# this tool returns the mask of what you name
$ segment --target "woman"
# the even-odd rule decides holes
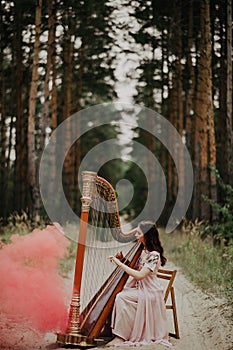
[[[160,242],[158,230],[153,222],[145,221],[139,224],[137,230],[136,237],[138,241],[143,243],[144,248],[134,270],[121,262],[121,258],[119,253],[115,256],[110,256],[109,259],[119,266],[133,278],[127,286],[116,296],[115,303],[113,308],[111,325],[113,334],[116,336],[107,346],[118,346],[124,343],[131,345],[140,345],[152,343],[156,343],[163,344],[167,346],[172,346],[168,340],[168,336],[166,314],[163,289],[156,275],[159,267],[165,265],[166,259],[163,255],[163,248]]]

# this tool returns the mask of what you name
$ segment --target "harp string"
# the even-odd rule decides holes
[[[116,266],[113,262],[111,265],[107,257],[114,254],[118,251],[122,251],[125,256],[126,254],[135,243],[131,242],[126,244],[120,243],[113,239],[109,225],[109,214],[105,212],[104,202],[99,198],[95,198],[89,213],[89,220],[85,253],[81,292],[81,310],[85,309],[89,302],[100,288],[104,282],[114,270]]]

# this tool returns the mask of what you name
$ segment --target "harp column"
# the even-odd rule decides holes
[[[73,288],[73,293],[71,302],[70,307],[68,323],[67,327],[66,334],[58,334],[57,338],[57,342],[62,344],[69,345],[69,344],[74,345],[89,345],[86,343],[87,339],[80,333],[80,296],[82,276],[85,250],[87,228],[88,224],[88,219],[89,211],[92,200],[95,196],[96,192],[96,181],[97,173],[88,171],[84,171],[82,174],[82,195],[81,200],[82,204],[81,211],[80,224],[76,258],[74,279]]]

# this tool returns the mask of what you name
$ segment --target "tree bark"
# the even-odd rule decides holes
[[[6,157],[7,144],[6,129],[6,124],[5,101],[5,88],[4,65],[4,61],[3,42],[2,38],[3,28],[3,19],[2,8],[1,6],[0,19],[0,39],[1,39],[0,43],[1,47],[0,58],[0,64],[1,98],[1,108],[0,112],[1,118],[1,126],[0,130],[1,144],[1,152],[0,175],[0,188],[1,200],[3,204],[0,208],[0,217],[6,219],[7,201],[7,171],[6,164],[7,166]]]
[[[187,55],[188,76],[188,80],[189,84],[188,85],[186,97],[185,112],[185,124],[186,140],[186,144],[190,152],[193,149],[192,144],[193,122],[193,106],[195,86],[195,76],[193,64],[192,60],[193,54],[192,50],[193,44],[193,0],[189,0],[188,33],[188,40],[187,51],[186,55]]]
[[[78,138],[75,143],[73,148],[73,152],[72,156],[74,160],[74,184],[73,193],[75,194],[74,199],[73,205],[75,213],[79,213],[80,209],[79,186],[81,179],[79,179],[79,170],[81,162],[81,142],[80,138]],[[78,113],[81,109],[81,100],[82,96],[83,80],[84,61],[85,45],[85,41],[83,38],[81,46],[79,50],[79,69],[78,76],[77,97],[77,111]],[[80,130],[81,124],[80,117],[78,114],[76,120],[76,124],[77,134],[81,135],[80,134]]]
[[[38,85],[38,70],[39,62],[40,40],[41,28],[42,6],[42,0],[37,0],[36,8],[35,27],[36,32],[35,34],[34,51],[32,71],[32,77],[29,96],[28,126],[27,140],[28,150],[28,181],[30,193],[30,203],[31,213],[33,221],[38,222],[40,215],[40,209],[41,205],[39,192],[38,179],[38,164],[35,135],[35,126],[36,104]]]
[[[49,86],[51,75],[52,62],[52,58],[54,50],[55,38],[55,22],[56,18],[53,13],[56,5],[56,1],[54,0],[47,0],[48,12],[48,36],[47,53],[46,68],[44,88],[44,99],[43,112],[41,117],[40,128],[40,151],[42,152],[43,149],[45,144],[46,128],[48,125],[49,112],[50,100],[50,91]]]
[[[66,125],[64,137],[64,146],[70,148],[66,155],[64,162],[63,173],[64,175],[63,180],[64,190],[68,201],[72,209],[74,206],[74,195],[73,191],[74,187],[74,163],[73,150],[74,146],[70,147],[71,143],[71,132],[74,130],[71,130],[70,119],[69,119],[73,112],[72,88],[73,76],[73,66],[74,44],[73,18],[71,13],[72,9],[67,9],[66,17],[68,18],[67,27],[65,34],[63,52],[63,62],[64,68],[62,80],[63,104],[63,120],[66,120]]]
[[[174,65],[174,77],[173,81],[175,97],[174,96],[175,108],[174,113],[175,123],[174,125],[180,136],[183,140],[184,126],[183,103],[183,83],[182,85],[183,77],[183,70],[181,61],[182,59],[182,39],[181,14],[182,4],[181,0],[178,0],[176,4],[175,21],[175,28],[174,32],[175,38],[174,42],[175,44],[175,50],[174,50],[176,57]],[[175,185],[174,194],[177,195],[178,188],[182,196],[180,202],[181,207],[185,206],[184,205],[184,185],[185,181],[184,174],[184,160],[183,147],[179,147],[175,142],[174,145],[175,150],[178,161],[178,169],[175,169]]]
[[[173,21],[171,41],[171,48],[175,58],[171,57],[172,62],[171,65],[171,72],[172,76],[171,81],[171,85],[169,103],[169,120],[175,128],[180,135],[182,139],[184,130],[183,105],[183,97],[182,74],[182,62],[181,64],[182,55],[181,10],[181,0],[178,0],[176,3],[175,13]],[[174,150],[175,157],[178,159],[178,168],[176,168],[175,164],[170,155],[168,159],[168,191],[172,193],[169,194],[170,200],[172,205],[174,205],[178,190],[178,186],[181,193],[183,193],[184,187],[184,168],[183,149],[178,149],[178,145],[175,139],[172,135],[168,135],[170,145]],[[183,206],[183,202],[181,205]]]
[[[232,45],[232,1],[228,0],[220,5],[219,11],[220,25],[221,48],[220,65],[220,78],[219,101],[219,113],[217,119],[217,128],[216,132],[217,136],[217,167],[224,182],[228,184],[233,184],[233,164],[232,166],[233,159],[232,155],[233,151],[232,130],[232,59],[231,55]],[[220,199],[224,201],[224,194],[221,189],[220,194]]]
[[[211,171],[210,167],[216,167],[216,150],[214,128],[214,117],[212,95],[212,80],[211,57],[210,21],[209,6],[209,0],[202,0],[200,6],[200,30],[201,34],[200,43],[200,57],[198,63],[197,94],[196,95],[194,119],[195,117],[194,146],[194,167],[195,185],[193,207],[193,218],[196,219],[196,218],[208,220],[212,220],[211,210],[209,204],[204,200],[204,196],[214,200],[216,199],[216,180]]]
[[[27,185],[25,179],[25,174],[27,174],[27,144],[26,139],[27,129],[26,131],[27,126],[23,110],[23,63],[22,40],[22,9],[19,3],[16,0],[15,4],[14,9],[15,22],[16,26],[13,41],[12,69],[11,73],[12,75],[11,79],[12,91],[12,105],[14,106],[16,100],[16,109],[12,111],[13,117],[16,117],[16,131],[15,150],[16,154],[14,178],[15,184],[14,209],[19,212],[26,209],[27,203]]]
[[[233,94],[232,87],[232,0],[227,0],[227,33],[226,37],[227,41],[227,93],[227,117],[226,115],[227,123],[227,150],[228,160],[227,158],[229,184],[233,187],[233,129],[232,106],[232,92]]]
[[[56,29],[56,17],[57,19],[56,8],[57,0],[53,0],[53,5],[51,9],[50,29],[51,33],[51,62],[52,80],[51,103],[51,133],[55,130],[57,126],[57,104],[58,106],[57,97],[57,85],[56,81],[57,77],[56,46],[56,35],[55,37]],[[50,178],[51,180],[48,185],[48,194],[51,199],[57,187],[56,184],[56,139],[54,133],[53,137],[53,141],[50,145],[51,152],[50,165]],[[53,209],[56,210],[56,207]],[[48,0],[48,4],[50,1]]]

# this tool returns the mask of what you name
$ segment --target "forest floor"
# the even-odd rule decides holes
[[[182,350],[228,350],[233,349],[233,321],[231,315],[231,311],[225,299],[216,298],[211,295],[204,293],[199,289],[192,285],[178,267],[174,266],[171,262],[165,268],[177,269],[177,276],[174,284],[180,335],[180,340],[170,337],[170,341],[174,346],[171,348]],[[35,345],[35,349],[61,349],[56,342],[56,336],[53,334],[47,334],[42,343]],[[158,350],[167,348],[160,345],[150,345],[139,347],[143,350],[145,349]],[[168,317],[169,331],[173,333],[172,310],[167,310]],[[114,348],[120,350],[129,349],[135,349],[135,347],[127,346]],[[104,349],[114,349],[101,346],[103,347],[98,347],[99,350]]]

